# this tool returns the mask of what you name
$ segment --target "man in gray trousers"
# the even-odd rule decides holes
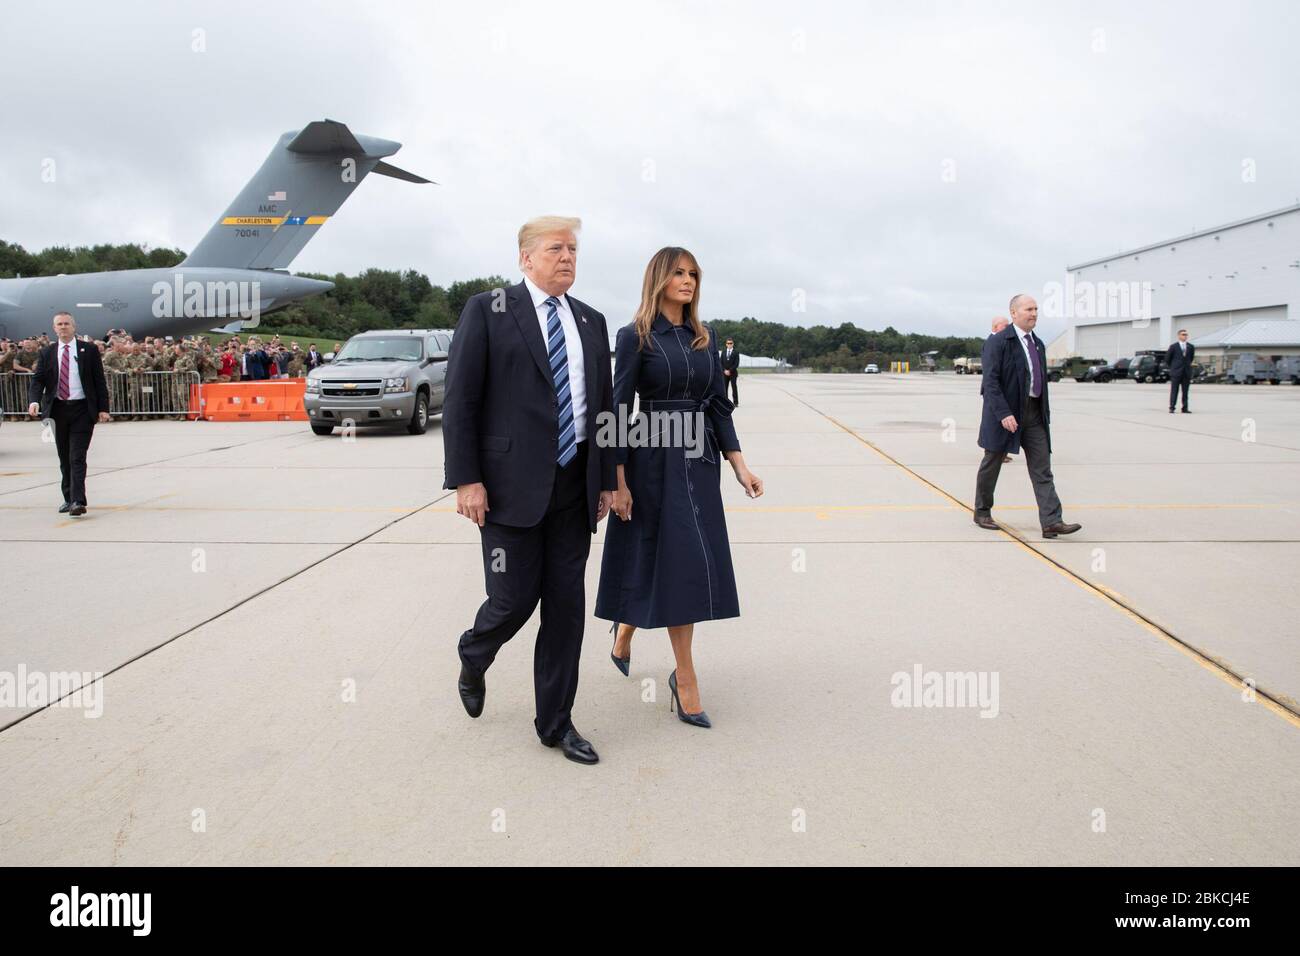
[[[1005,455],[1023,449],[1036,497],[1043,536],[1048,539],[1078,531],[1082,525],[1063,522],[1061,503],[1056,493],[1050,465],[1050,415],[1044,344],[1032,333],[1037,321],[1038,304],[1029,295],[1019,294],[1010,299],[1011,325],[988,339],[983,356],[983,410],[978,443],[985,452],[978,471],[973,522],[985,529],[1000,530],[990,515],[997,481]]]

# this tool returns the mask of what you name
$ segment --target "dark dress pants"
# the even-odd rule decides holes
[[[1187,411],[1190,382],[1190,372],[1183,372],[1170,376],[1170,387],[1169,406],[1170,410],[1174,409],[1179,390],[1181,389],[1181,408]]]
[[[1018,427],[1021,445],[1034,489],[1040,517],[1040,527],[1045,528],[1062,521],[1062,506],[1054,487],[1054,479],[1050,465],[1050,455],[1047,429],[1042,419],[1041,400],[1027,397]],[[978,470],[975,503],[975,515],[989,515],[994,504],[994,492],[1003,462],[1004,452],[986,450]]]
[[[87,468],[87,454],[93,436],[94,424],[90,417],[86,400],[68,401],[56,399],[52,402],[51,413],[54,423],[55,442],[60,464],[62,493],[65,502],[87,504],[85,484]]]
[[[732,404],[738,406],[738,370],[734,369],[729,371],[731,374],[727,377],[729,385]]]
[[[504,644],[528,621],[540,600],[541,620],[534,650],[535,730],[544,741],[556,741],[571,725],[570,717],[578,685],[579,661],[585,622],[585,570],[591,543],[586,496],[586,441],[578,443],[578,453],[564,468],[557,465],[552,496],[543,520],[535,526],[521,528],[486,522],[480,530],[487,598],[478,610],[473,627],[461,636],[458,649],[463,663],[476,673],[485,673]]]

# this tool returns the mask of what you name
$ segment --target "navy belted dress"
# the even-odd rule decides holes
[[[649,629],[739,616],[739,606],[720,488],[722,452],[739,450],[715,336],[710,328],[707,349],[692,349],[693,330],[688,321],[677,327],[659,314],[643,349],[638,350],[638,336],[632,323],[619,330],[616,341],[613,400],[616,416],[630,418],[636,396],[657,440],[620,442],[615,459],[625,467],[625,479],[632,497],[631,520],[608,516],[595,613],[599,618]],[[683,431],[683,418],[690,417],[693,431]]]

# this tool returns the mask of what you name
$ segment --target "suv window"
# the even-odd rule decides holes
[[[353,361],[393,360],[402,361],[419,361],[422,357],[422,340],[413,336],[373,336],[369,337],[357,337],[349,340],[335,358],[334,362]]]

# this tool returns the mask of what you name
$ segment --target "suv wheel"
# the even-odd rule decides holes
[[[427,428],[429,415],[428,406],[428,395],[422,391],[417,394],[415,408],[410,421],[407,426],[408,433],[415,435],[424,434]]]

